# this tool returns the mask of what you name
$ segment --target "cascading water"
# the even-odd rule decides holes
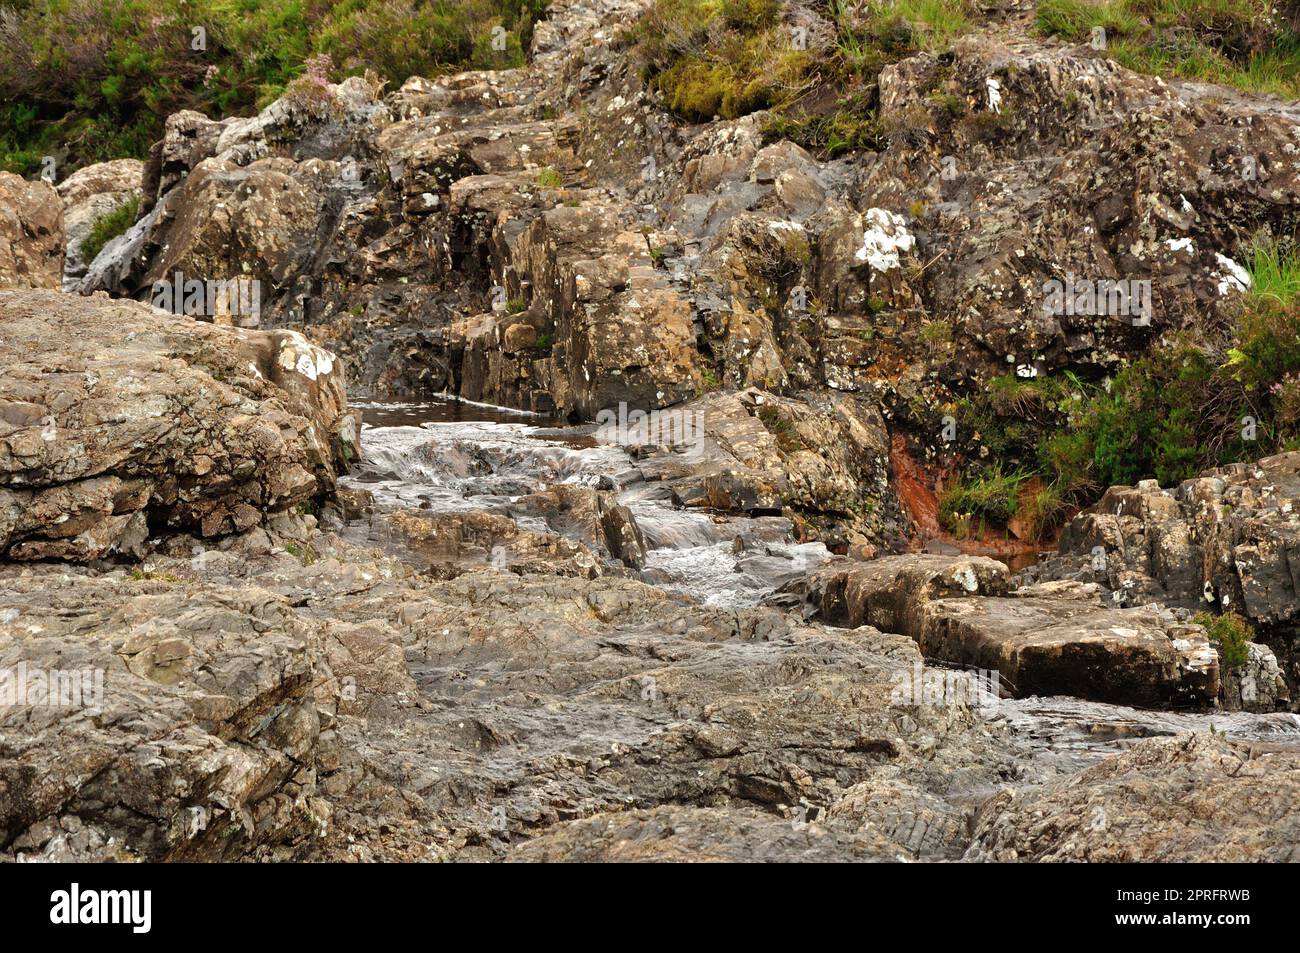
[[[738,517],[675,507],[663,485],[645,482],[629,454],[619,447],[597,445],[589,428],[556,426],[554,421],[508,409],[444,402],[419,405],[362,405],[366,420],[362,441],[364,460],[344,483],[371,491],[379,508],[419,507],[436,512],[484,511],[511,515],[526,530],[553,532],[542,519],[511,513],[512,500],[557,484],[573,484],[613,491],[632,512],[650,550],[642,580],[713,606],[752,607],[787,581],[801,576],[832,555],[819,543],[797,543],[789,520],[782,517]],[[1010,730],[1071,771],[1142,737],[1215,730],[1240,739],[1300,745],[1300,717],[1287,713],[1262,714],[1148,711],[1066,697],[1002,699],[989,719],[1004,721]]]
[[[435,512],[484,511],[512,515],[526,530],[550,531],[542,521],[511,513],[513,500],[555,484],[572,484],[614,491],[633,513],[649,547],[644,581],[690,595],[706,605],[738,607],[756,605],[776,588],[831,557],[821,543],[797,543],[791,522],[783,517],[726,517],[672,506],[662,485],[644,483],[629,454],[619,447],[597,445],[587,428],[547,427],[503,408],[473,408],[488,420],[457,419],[466,409],[453,405],[431,404],[404,409],[388,405],[361,405],[368,421],[363,434],[364,460],[346,483],[371,491],[379,507],[419,507]]]

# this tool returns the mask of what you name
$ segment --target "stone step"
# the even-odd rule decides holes
[[[840,561],[819,569],[809,580],[809,598],[827,621],[852,626],[869,625],[916,639],[926,657],[960,665],[998,671],[1004,690],[1016,696],[1065,694],[1105,702],[1143,706],[1209,706],[1218,697],[1219,660],[1200,627],[1179,623],[1158,607],[1112,610],[1101,605],[1096,588],[1074,584],[1053,584],[1011,591],[1007,566],[986,557],[903,554],[858,564]]]

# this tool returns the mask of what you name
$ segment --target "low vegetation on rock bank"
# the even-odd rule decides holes
[[[168,114],[191,108],[215,118],[246,114],[275,100],[314,56],[328,56],[338,78],[371,70],[394,85],[413,75],[432,76],[462,68],[506,68],[522,64],[533,24],[545,8],[545,0],[355,0],[334,4],[303,0],[275,3],[243,0],[8,0],[0,4],[0,168],[24,175],[39,173],[43,156],[54,156],[63,172],[89,162],[124,157],[144,158]]]
[[[1005,526],[1014,518],[1022,524],[1022,535],[1037,536],[1051,533],[1075,506],[1090,504],[1102,488],[1153,478],[1167,486],[1192,477],[1206,469],[1300,447],[1300,257],[1276,244],[1256,246],[1250,266],[1251,286],[1232,325],[1175,333],[1156,343],[1148,353],[1124,366],[1113,378],[1089,382],[1074,374],[1023,378],[1010,374],[991,380],[985,391],[963,403],[962,416],[974,421],[983,453],[946,492],[939,511],[948,528],[962,534]]]
[[[1248,90],[1294,97],[1300,90],[1300,5],[1274,0],[1040,0],[1036,19],[1041,32],[1079,42],[1093,42],[1120,64],[1135,70],[1235,86]]]
[[[768,122],[772,138],[787,138],[828,155],[878,146],[886,133],[877,122],[875,85],[881,69],[921,50],[937,51],[973,24],[968,0],[890,0],[866,5],[839,0],[814,5],[797,18],[781,0],[658,0],[634,33],[643,63],[643,77],[663,96],[666,107],[689,122],[733,118],[762,109],[773,110]]]

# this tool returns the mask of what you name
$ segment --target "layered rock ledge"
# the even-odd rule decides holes
[[[205,538],[251,528],[275,514],[324,496],[334,489],[339,470],[358,454],[355,421],[347,409],[342,373],[333,356],[291,331],[248,332],[206,324],[129,301],[74,297],[50,291],[0,291],[0,551],[6,558],[90,560],[116,554],[143,554],[145,540],[158,532],[190,530]]]
[[[818,569],[809,580],[808,599],[825,620],[851,626],[870,625],[914,638],[927,658],[999,672],[1004,690],[1016,696],[1063,694],[1119,704],[1155,707],[1213,705],[1219,694],[1219,663],[1201,627],[1181,622],[1158,606],[1118,610],[1102,604],[1099,587],[1068,583],[1011,588],[1007,566],[990,558],[912,555],[882,558],[862,563],[839,561]]]

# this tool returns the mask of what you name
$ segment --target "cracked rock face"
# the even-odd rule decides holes
[[[138,303],[34,292],[0,292],[0,548],[8,559],[92,560],[116,553],[139,552],[148,535],[159,530],[192,530],[206,537],[247,529],[278,513],[332,491],[340,468],[357,455],[355,428],[332,356],[293,332],[240,332],[160,312]]]
[[[1045,572],[1083,571],[1081,557],[1088,557],[1087,571],[1129,601],[1144,597],[1190,608],[1209,606],[1240,613],[1259,625],[1289,623],[1300,609],[1300,589],[1289,565],[1300,552],[1300,452],[1290,452],[1209,472],[1166,491],[1150,480],[1133,487],[1112,487],[1095,506],[1076,517],[1061,536],[1062,560],[1049,562]]]
[[[899,678],[921,662],[914,642],[865,627],[849,630],[800,623],[772,609],[718,610],[683,604],[661,590],[624,579],[505,573],[483,565],[444,582],[423,577],[382,555],[309,532],[311,559],[257,543],[259,530],[213,548],[200,560],[155,554],[142,572],[7,566],[2,573],[10,612],[0,630],[0,664],[102,669],[103,698],[95,710],[49,707],[30,720],[4,708],[0,835],[10,856],[77,858],[307,857],[317,859],[490,859],[519,854],[577,859],[601,855],[604,830],[673,828],[682,851],[706,837],[713,857],[738,859],[762,840],[771,859],[899,859],[956,857],[964,845],[959,819],[1009,771],[1011,743],[967,706],[897,705],[890,695]],[[871,797],[887,798],[894,808],[882,816],[863,807]],[[662,859],[675,850],[672,841],[650,849]]]
[[[898,553],[908,528],[890,458],[908,430],[929,450],[926,414],[1007,371],[1111,370],[1163,332],[1219,316],[1245,288],[1231,249],[1296,217],[1297,107],[1139,76],[1078,47],[981,35],[886,67],[878,82],[883,148],[830,161],[766,136],[763,115],[685,126],[648,92],[623,35],[648,0],[556,0],[534,32],[533,62],[524,69],[411,79],[389,94],[357,76],[326,89],[326,109],[286,96],[253,117],[215,121],[190,111],[174,114],[146,163],[93,165],[54,189],[0,175],[0,860],[754,861],[1298,860],[1300,758],[1295,749],[1199,733],[1137,740],[1107,758],[1076,738],[1182,731],[1216,703],[1258,712],[1286,705],[1295,615],[1300,452],[1213,472],[1173,490],[1116,487],[1066,529],[1061,553],[1018,579],[993,559]],[[498,477],[477,437],[414,445],[424,462],[466,469],[499,504],[494,511],[400,509],[336,480],[360,452],[344,385],[379,399],[448,393],[580,422],[618,408],[669,409],[701,422],[697,455],[631,438],[618,462],[638,498],[714,520],[785,516],[794,541],[853,554],[794,563],[734,538],[735,571],[765,566],[781,586],[762,607],[714,608],[655,580],[653,551],[681,542],[670,523],[638,518],[610,474],[588,486]],[[154,282],[258,280],[262,331],[194,320],[147,306]],[[1043,309],[1046,283],[1070,274],[1151,280],[1151,323]],[[93,214],[139,187],[143,217],[91,262],[69,261],[81,298],[51,292]],[[1226,673],[1189,610],[1208,604],[1244,613],[1272,643],[1249,645],[1246,667]],[[788,16],[822,36],[827,24],[796,2]]]
[[[851,395],[860,427],[890,426],[928,453],[942,451],[936,412],[1001,375],[1077,372],[1094,381],[1149,348],[1159,334],[1226,316],[1242,292],[1240,251],[1257,232],[1289,233],[1299,202],[1295,105],[1136,74],[1085,48],[989,29],[959,40],[945,58],[919,52],[885,68],[879,80],[879,122],[892,131],[882,149],[830,160],[766,136],[761,113],[723,122],[683,125],[646,89],[624,33],[649,4],[644,0],[578,0],[553,5],[535,32],[533,63],[520,69],[411,79],[387,94],[357,76],[326,89],[326,110],[284,96],[254,117],[213,121],[189,111],[173,115],[143,174],[146,216],[104,253],[78,287],[139,298],[170,277],[260,281],[262,325],[294,327],[348,361],[354,391],[383,399],[443,393],[585,421],[622,402],[645,411],[710,398],[712,390],[756,388],[789,400]],[[878,466],[853,489],[831,443],[810,445],[823,460],[798,475],[856,515],[849,529],[892,551],[895,521],[864,516],[882,497]],[[1149,284],[1142,315],[1062,312],[1048,305],[1047,286],[1073,276]],[[827,24],[796,2],[787,13],[818,36]]]
[[[47,288],[60,288],[64,256],[64,212],[57,192],[44,181],[29,182],[12,173],[0,172],[0,289]]]
[[[312,695],[321,643],[280,599],[255,587],[197,592],[135,578],[123,571],[101,578],[80,570],[38,568],[35,572],[8,566],[2,571],[8,619],[0,627],[0,669],[87,673],[80,704],[0,707],[0,837],[10,858],[25,854],[51,860],[171,860],[236,858],[250,844],[307,831],[323,807],[311,797],[321,720]]]
[[[710,610],[623,577],[495,569],[480,552],[460,551],[455,578],[435,579],[379,552],[318,532],[309,516],[221,540],[195,559],[192,543],[175,537],[138,569],[6,565],[0,572],[8,609],[0,619],[0,668],[99,670],[102,695],[87,707],[0,708],[0,850],[8,859],[589,860],[776,860],[1287,859],[1294,838],[1296,754],[1202,735],[1147,740],[1076,775],[1032,754],[1004,720],[958,693],[939,705],[899,695],[899,686],[923,671],[916,642],[869,627],[833,628],[770,609]],[[970,677],[948,671],[949,686]]]
[[[1025,574],[1034,579],[1068,579],[1102,586],[1109,604],[1121,606],[1156,602],[1190,611],[1213,610],[1238,613],[1252,623],[1281,666],[1284,679],[1294,685],[1297,675],[1294,641],[1300,587],[1294,567],[1300,564],[1300,452],[1287,452],[1247,464],[1234,465],[1212,471],[1167,490],[1148,480],[1133,487],[1111,487],[1098,503],[1076,517],[1063,531],[1059,553]],[[1290,691],[1270,671],[1261,645],[1246,672],[1235,673],[1229,687],[1234,697],[1250,707],[1285,703]]]
[[[1294,808],[1300,795],[1300,756],[1296,752],[1232,743],[1215,736],[1196,735],[1145,742],[1070,779],[1029,793],[1001,792],[983,807],[966,860],[994,860],[1114,862],[1218,862],[1248,858],[1259,861],[1288,862],[1300,861],[1300,817]]]

